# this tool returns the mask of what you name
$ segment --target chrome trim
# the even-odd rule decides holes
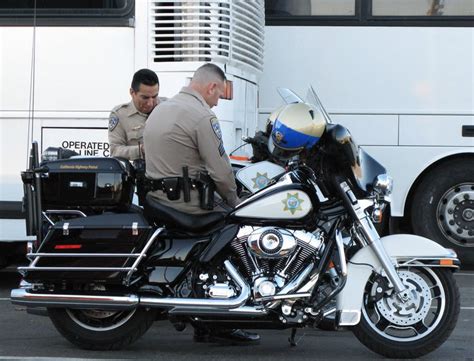
[[[255,301],[260,301],[265,302],[269,301],[282,300],[291,299],[306,298],[311,296],[311,293],[296,293],[294,294],[280,294],[272,296],[257,298],[259,299],[255,299]]]
[[[445,268],[453,268],[460,269],[460,262],[457,257],[453,257],[447,256],[449,257],[413,257],[407,258],[397,257],[397,267],[404,267],[408,266],[413,267],[428,267],[432,268],[436,267]],[[450,260],[454,261],[452,265],[447,265],[433,264],[425,263],[423,262],[437,261],[444,260],[442,259]]]
[[[112,253],[103,253],[105,254],[97,253],[29,253],[28,252],[27,257],[92,257],[90,258],[97,257],[126,257],[135,258],[140,256],[140,254],[134,254]]]
[[[82,271],[109,272],[128,272],[123,281],[124,285],[128,285],[131,277],[136,270],[139,263],[146,255],[146,253],[153,243],[156,238],[165,228],[158,228],[149,239],[143,249],[140,253],[127,254],[99,253],[29,253],[27,256],[35,257],[29,266],[25,267],[18,267],[18,272],[31,271],[69,271],[78,272]],[[42,257],[82,257],[97,258],[101,257],[114,258],[114,257],[121,258],[136,258],[136,259],[131,267],[37,267],[36,264],[40,259]],[[63,229],[68,231],[68,227],[69,223],[65,223]]]
[[[137,267],[141,260],[145,257],[146,257],[146,253],[160,233],[165,229],[163,228],[159,228],[155,230],[155,231],[148,241],[147,243],[135,261],[131,268],[128,272],[123,282],[125,285],[129,285],[130,279],[133,274],[137,269]]]
[[[311,262],[298,276],[291,281],[276,295],[274,296],[286,295],[298,288],[304,280],[310,273],[314,267],[314,263]],[[302,289],[298,289],[297,293],[302,293],[306,292],[306,291]]]
[[[348,272],[345,254],[344,247],[344,240],[342,236],[342,232],[338,229],[336,232],[335,238],[339,256],[339,260],[341,269],[341,273],[343,277],[347,276],[347,272]]]
[[[265,309],[248,306],[243,306],[235,308],[228,309],[206,308],[201,309],[197,308],[192,309],[187,307],[176,307],[169,311],[170,314],[175,315],[200,316],[225,316],[229,317],[236,316],[247,316],[254,317],[263,316],[267,315],[269,311]]]
[[[361,315],[361,311],[359,310],[340,310],[336,312],[336,324],[340,326],[353,326],[357,325],[360,321]]]
[[[63,236],[68,236],[69,234],[69,222],[65,222],[63,225],[62,230],[63,228]]]
[[[130,271],[134,269],[131,267],[18,267],[18,271],[102,271],[106,272],[111,271]]]
[[[42,213],[51,214],[73,214],[78,215],[82,217],[86,217],[88,216],[81,211],[77,210],[47,210]]]
[[[20,305],[25,305],[29,307],[62,307],[82,309],[87,308],[114,309],[132,309],[138,306],[139,300],[138,296],[134,295],[122,296],[107,296],[85,295],[77,295],[37,293],[30,293],[29,290],[20,288],[11,290],[11,300],[13,304]]]
[[[362,206],[361,202],[365,200],[357,200],[349,185],[345,181],[340,183],[341,190],[346,194],[351,194],[356,201],[351,204],[352,209],[360,227],[359,228],[362,234],[369,246],[373,251],[394,287],[397,293],[402,298],[406,298],[409,296],[405,294],[406,288],[399,277],[393,264],[381,242],[380,237]]]
[[[54,224],[54,222],[48,217],[46,212],[43,211],[42,214],[45,219],[46,217],[46,219],[50,224],[51,225],[53,226]]]
[[[235,297],[227,299],[213,299],[179,298],[167,298],[145,297],[140,297],[140,305],[152,307],[178,307],[183,308],[187,307],[193,310],[198,307],[217,308],[229,309],[230,308],[237,308],[243,305],[247,301],[250,296],[250,288],[234,266],[227,260],[223,263],[231,277],[241,289],[240,294]]]
[[[386,174],[381,174],[376,177],[376,178],[373,184],[374,191],[379,194],[383,196],[388,196],[392,193],[393,187],[393,178]]]

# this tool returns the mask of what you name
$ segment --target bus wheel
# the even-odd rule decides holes
[[[442,167],[438,167],[427,174],[416,189],[411,209],[411,220],[413,229],[415,233],[436,241],[446,247],[454,249],[457,253],[463,264],[474,265],[474,161],[458,159]]]

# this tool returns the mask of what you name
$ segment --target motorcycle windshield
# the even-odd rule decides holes
[[[304,100],[292,90],[287,88],[277,88],[278,93],[286,104],[301,103],[305,103],[309,104],[316,110],[321,113],[322,117],[325,119],[326,123],[332,123],[330,118],[318,96],[316,92],[312,86],[309,86],[305,100]]]
[[[291,90],[287,88],[277,88],[277,91],[282,98],[286,104],[301,103],[305,102],[296,94],[296,93]]]
[[[356,181],[357,185],[365,192],[371,192],[373,184],[377,176],[386,173],[386,169],[377,161],[372,157],[363,149],[359,146],[357,149],[357,157],[355,162],[351,166],[352,172]]]

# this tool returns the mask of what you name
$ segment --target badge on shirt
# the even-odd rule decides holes
[[[119,123],[119,119],[116,115],[112,115],[109,119],[109,127],[108,125],[109,131],[113,131],[118,124]]]
[[[221,140],[222,138],[222,133],[219,122],[217,119],[218,118],[213,118],[209,121],[211,121],[211,125],[214,132],[218,139]]]

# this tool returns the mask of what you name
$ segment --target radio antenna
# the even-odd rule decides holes
[[[29,100],[28,115],[28,130],[27,149],[29,149],[33,139],[34,112],[35,100],[35,85],[36,51],[36,38],[37,16],[37,0],[34,0],[33,17],[33,28],[32,51],[30,78]],[[27,156],[27,166],[28,168],[29,160]]]

